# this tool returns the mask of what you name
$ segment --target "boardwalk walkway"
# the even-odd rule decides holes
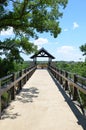
[[[66,100],[62,94],[59,88],[58,88],[53,80],[49,74],[47,70],[42,69],[37,69],[28,82],[27,82],[22,91],[11,104],[6,110],[4,115],[3,115],[1,120],[0,123],[0,130],[83,130],[85,126],[81,125],[80,125],[79,121],[74,114],[68,104]]]

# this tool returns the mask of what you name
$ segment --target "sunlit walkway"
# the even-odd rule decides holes
[[[0,120],[0,130],[82,130],[84,129],[82,125],[80,125],[79,121],[76,117],[71,109],[68,104],[67,101],[62,94],[60,89],[58,88],[49,74],[47,70],[41,69],[43,70],[39,69],[35,71],[35,72],[30,79],[26,84],[23,89],[21,93],[16,97],[16,100],[12,102],[5,113],[2,117],[2,120]]]

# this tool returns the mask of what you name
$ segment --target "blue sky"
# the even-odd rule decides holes
[[[84,60],[85,57],[83,57],[81,52],[79,48],[81,45],[86,43],[86,35],[85,37],[86,31],[86,0],[69,0],[67,7],[63,11],[63,16],[60,20],[60,27],[62,28],[62,32],[59,34],[57,38],[54,38],[48,33],[39,34],[39,39],[35,40],[31,40],[35,43],[34,44],[38,45],[39,50],[42,46],[43,47],[54,56],[56,57],[56,60],[61,61],[59,60],[70,61],[77,61]],[[3,37],[13,36],[12,33],[12,27],[11,29],[7,31],[8,32],[2,31],[0,34],[0,39],[5,38]],[[30,56],[22,55],[24,59],[24,60],[28,60]]]

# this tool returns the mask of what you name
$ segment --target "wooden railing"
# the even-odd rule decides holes
[[[36,68],[36,66],[31,66],[33,67],[30,67],[26,69],[20,71],[7,76],[0,79],[0,119],[1,117],[1,113],[4,108],[8,106],[7,105],[10,103],[8,102],[15,99],[15,95],[19,93],[23,86],[28,80],[34,72]],[[7,94],[9,99],[6,100],[3,107],[3,98],[5,98]],[[5,94],[5,97],[4,96]]]
[[[77,101],[77,102],[83,113],[85,116],[86,106],[86,78],[82,77],[72,73],[61,70],[60,70],[56,67],[51,65],[50,67],[49,65],[49,69],[52,74],[57,81],[59,81],[59,82],[66,92],[68,92],[68,93],[70,97],[73,101]]]

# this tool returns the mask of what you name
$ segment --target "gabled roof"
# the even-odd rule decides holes
[[[53,56],[43,48],[39,49],[41,50],[37,50],[39,51],[30,57],[32,59],[38,57],[48,57],[52,59],[55,59],[55,57]]]

